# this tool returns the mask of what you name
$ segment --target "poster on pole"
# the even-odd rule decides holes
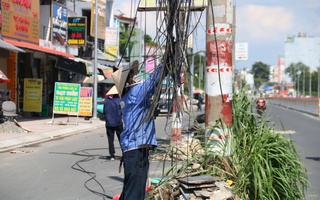
[[[25,78],[24,81],[24,88],[23,95],[24,93],[23,100],[23,111],[26,112],[41,112],[42,110],[42,79],[30,78]]]
[[[80,84],[56,82],[55,85],[54,95],[53,108],[53,114],[57,114],[78,115],[79,109],[80,88]]]
[[[79,116],[92,116],[92,105],[93,91],[93,87],[81,87],[80,90],[79,111]]]

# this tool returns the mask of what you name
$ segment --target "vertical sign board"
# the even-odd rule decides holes
[[[55,82],[55,86],[54,97],[53,113],[61,114],[74,115],[78,115],[79,109],[80,86],[80,84]]]
[[[91,87],[81,87],[80,90],[79,108],[79,115],[82,116],[92,116],[92,106],[93,88]]]
[[[42,79],[29,78],[25,78],[24,80],[23,105],[23,111],[28,112],[41,112],[42,110]]]
[[[68,28],[67,35],[68,33],[67,44],[70,45],[74,45],[85,46],[86,44],[86,35],[87,37],[86,30],[86,24],[87,18],[85,17],[68,17]]]

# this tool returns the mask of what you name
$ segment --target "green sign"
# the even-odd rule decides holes
[[[55,85],[54,98],[53,113],[65,114],[72,115],[78,115],[79,108],[80,90],[80,84],[68,83],[62,83],[56,82]]]

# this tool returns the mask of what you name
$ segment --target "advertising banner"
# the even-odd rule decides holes
[[[24,79],[23,106],[23,111],[28,112],[41,112],[42,110],[42,79],[38,79],[26,78]]]
[[[56,82],[55,85],[54,95],[53,108],[53,113],[61,114],[74,115],[78,115],[79,109],[80,89],[80,84],[68,83]]]
[[[92,106],[93,88],[91,87],[81,87],[80,90],[79,111],[79,116],[92,116]]]

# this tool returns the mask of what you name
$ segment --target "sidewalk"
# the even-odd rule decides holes
[[[85,120],[84,117],[79,117],[77,125],[77,116],[72,116],[68,117],[67,116],[63,117],[55,117],[52,124],[52,118],[42,118],[38,117],[30,118],[22,118],[17,119],[17,121],[21,127],[17,126],[14,122],[5,122],[11,124],[7,125],[14,128],[1,128],[0,133],[0,152],[10,151],[23,146],[30,145],[51,140],[54,139],[87,131],[94,129],[100,128],[105,126],[105,122],[99,118],[90,120]],[[11,130],[17,127],[21,130],[19,131]],[[3,122],[0,126],[4,126]]]
[[[17,121],[22,128],[20,128],[12,121],[10,125],[3,128],[4,123],[0,123],[0,153],[3,152],[14,150],[21,147],[39,143],[55,139],[88,131],[95,129],[105,127],[105,121],[99,119],[85,120],[84,117],[78,117],[78,124],[76,124],[77,120],[77,116],[67,116],[59,117],[55,116],[53,125],[51,117],[43,118],[45,117],[40,117],[18,118]],[[168,137],[161,126],[157,132],[157,136],[161,138]],[[182,127],[186,128],[189,127],[189,120],[186,114],[183,116],[187,118],[183,120]],[[197,115],[204,112],[195,111],[198,109],[194,104],[191,112]],[[170,131],[170,127],[167,127],[168,131]],[[163,119],[165,122],[166,120],[164,117]],[[15,130],[18,128],[18,131]]]

